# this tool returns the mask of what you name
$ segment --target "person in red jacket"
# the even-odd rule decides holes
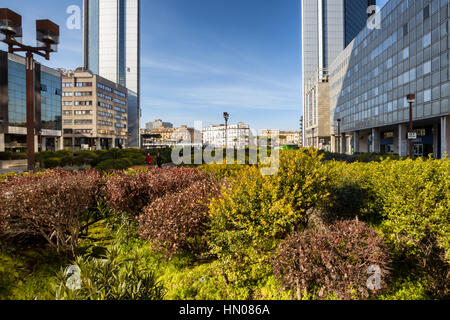
[[[151,165],[152,163],[152,157],[149,152],[146,158],[146,163],[147,165]]]

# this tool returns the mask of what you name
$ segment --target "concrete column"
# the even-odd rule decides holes
[[[446,155],[449,159],[450,157],[450,116],[446,116],[441,118],[441,156],[442,158]]]
[[[55,145],[56,151],[63,150],[64,148],[64,138],[62,135],[61,137],[57,137],[56,140],[56,147]]]
[[[345,154],[346,150],[346,135],[344,132],[342,135],[341,133],[340,141],[339,146],[340,144],[340,152],[341,154]]]
[[[373,139],[372,140],[372,152],[375,153],[380,153],[380,132],[378,128],[374,128],[373,130],[372,128],[372,135]]]
[[[46,148],[46,142],[47,138],[43,137],[42,138],[42,143],[41,150],[44,151],[42,152],[47,151]]]
[[[0,134],[0,152],[5,152],[5,136],[4,134]]]
[[[39,141],[38,136],[34,136],[35,144],[35,153],[38,153],[39,151]]]
[[[437,159],[439,156],[439,124],[434,124],[433,127],[433,157]]]
[[[111,149],[117,148],[116,147],[115,141],[116,142],[115,138],[112,138],[111,141]]]
[[[407,157],[408,155],[408,149],[409,149],[407,137],[408,127],[406,124],[400,124],[398,127],[398,135],[399,153],[398,151],[399,156],[403,157]]]
[[[99,138],[96,139],[96,144],[95,146],[96,150],[101,150],[101,139]]]
[[[360,151],[360,137],[359,132],[355,132],[353,133],[354,149],[354,153],[359,153]]]

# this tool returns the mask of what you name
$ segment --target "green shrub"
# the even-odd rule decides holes
[[[105,171],[112,170],[124,170],[134,165],[130,159],[123,158],[121,159],[111,159],[105,160],[99,163],[96,167],[96,169]]]
[[[223,263],[224,269],[224,275],[229,281],[244,285],[254,284],[270,272],[270,265],[267,261],[272,251],[278,246],[279,242],[292,233],[303,229],[307,223],[307,212],[326,196],[325,183],[325,178],[321,172],[321,159],[315,151],[310,150],[301,152],[291,151],[282,152],[280,158],[280,167],[277,175],[271,176],[263,176],[257,168],[251,167],[242,171],[241,177],[231,182],[229,187],[219,199],[213,200],[210,205],[211,217],[209,242],[212,249],[212,253],[217,255]]]
[[[326,299],[332,296],[342,299],[366,299],[372,296],[375,291],[369,289],[367,283],[369,276],[366,272],[374,265],[380,273],[380,281],[378,290],[386,289],[389,272],[389,267],[391,259],[384,241],[375,231],[362,222],[356,221],[340,221],[328,228],[320,229],[310,229],[303,232],[295,233],[281,244],[273,261],[275,275],[282,280],[287,289],[297,292],[297,298],[302,299],[304,295],[312,295],[320,299]]]
[[[56,290],[56,300],[162,300],[164,296],[164,289],[163,285],[156,281],[154,273],[146,268],[143,262],[143,257],[137,254],[131,258],[125,258],[121,256],[117,247],[107,251],[103,259],[91,258],[78,258],[73,266],[72,270],[62,270],[58,276],[60,284]],[[74,291],[72,285],[79,286]],[[74,282],[70,281],[74,278]]]
[[[41,166],[46,169],[51,169],[56,168],[61,166],[61,158],[43,158]]]

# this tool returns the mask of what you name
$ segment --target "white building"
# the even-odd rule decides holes
[[[84,30],[83,35],[84,67],[93,73],[133,91],[127,95],[133,100],[129,102],[128,114],[129,128],[129,145],[133,147],[139,147],[140,111],[140,0],[84,0]]]
[[[251,133],[249,125],[241,122],[235,125],[229,125],[226,131],[225,125],[211,125],[203,129],[202,136],[203,134],[203,144],[221,148],[222,147],[227,147],[231,148],[240,149],[248,147],[250,142]]]

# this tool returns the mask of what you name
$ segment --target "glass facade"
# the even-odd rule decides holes
[[[368,10],[370,6],[376,5],[376,0],[357,1],[351,0],[345,0],[344,6],[345,14],[345,48],[356,37],[367,24],[369,14]]]
[[[12,126],[26,126],[26,72],[25,65],[15,62],[8,60],[8,123]]]
[[[126,27],[125,22],[126,18],[125,13],[125,0],[119,0],[119,26],[118,30],[119,34],[118,41],[118,79],[119,79],[118,83],[123,86],[126,86],[126,50],[125,33]]]
[[[41,119],[42,129],[55,130],[62,130],[62,126],[61,91],[61,77],[51,74],[45,72],[41,72]]]
[[[409,119],[409,105],[406,100],[406,95],[414,92],[418,98],[412,111],[415,120],[437,117],[450,114],[449,101],[449,5],[448,0],[390,0],[381,11],[381,29],[372,30],[365,28],[348,48],[333,62],[330,71],[332,118],[342,120],[342,132],[349,132],[395,124],[406,123]]]
[[[87,65],[86,67],[94,73],[98,75],[99,69],[99,0],[90,0],[84,5],[88,5],[88,14],[87,18],[88,20],[89,36],[87,40],[88,42],[88,48],[85,48],[88,50],[87,57]]]
[[[14,61],[8,60],[8,122],[10,126],[17,126],[26,127],[26,74],[25,65]],[[61,107],[61,77],[45,72],[40,72],[41,93],[41,117],[42,129],[55,130],[61,130],[61,118],[62,114]]]

